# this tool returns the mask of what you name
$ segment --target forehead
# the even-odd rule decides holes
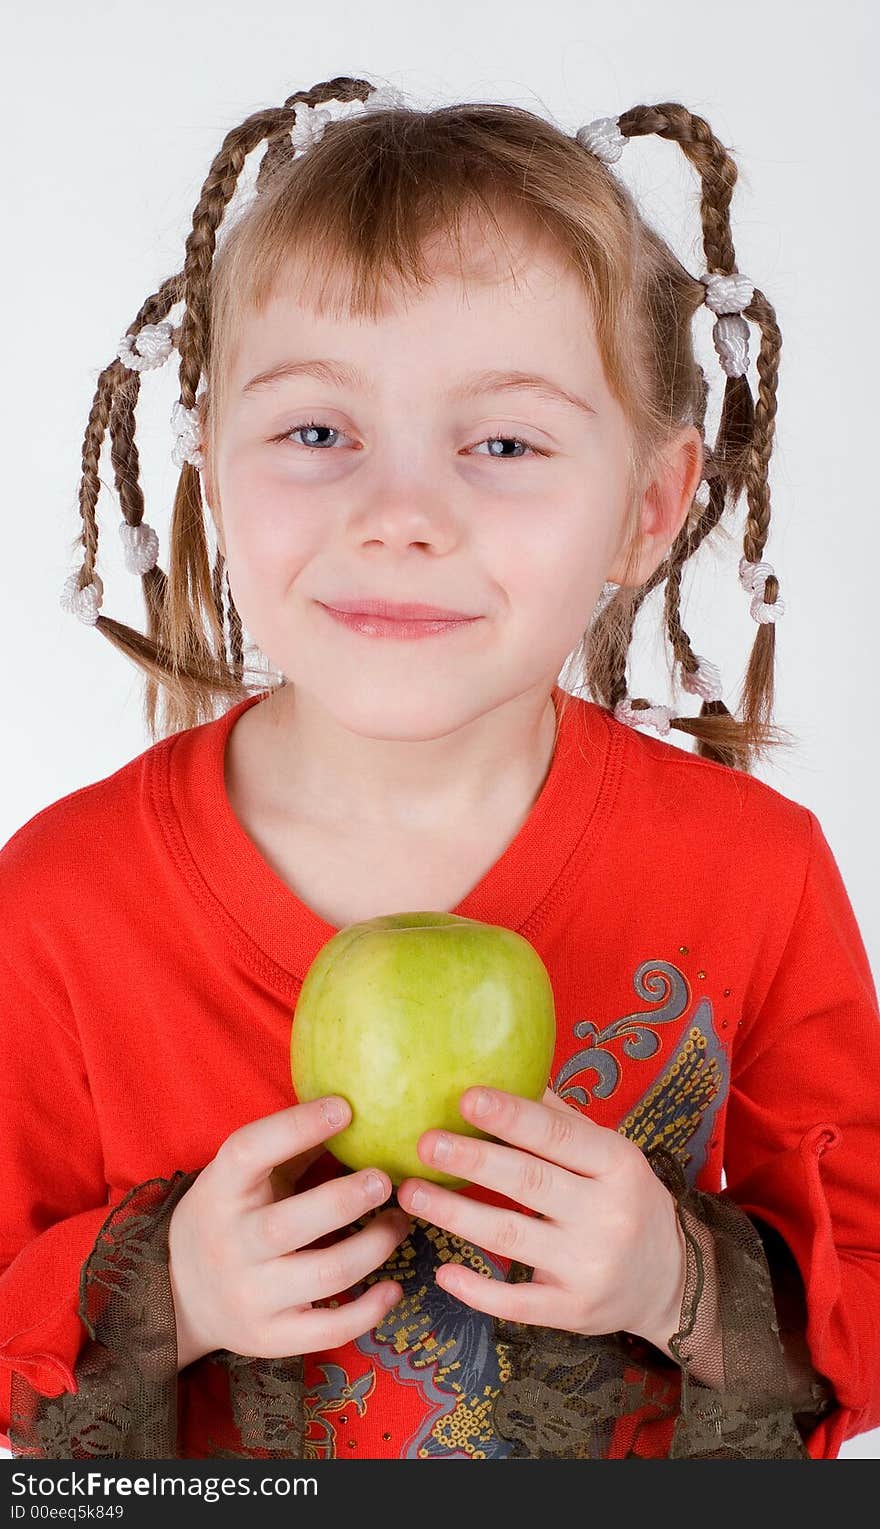
[[[373,311],[354,311],[350,268],[323,266],[305,251],[292,249],[281,264],[262,305],[242,313],[231,368],[236,374],[278,358],[274,354],[283,343],[327,342],[337,355],[343,339],[356,345],[359,335],[369,345],[378,328],[387,342],[411,343],[438,359],[449,350],[451,361],[462,348],[495,361],[494,347],[515,348],[521,365],[536,363],[535,346],[547,353],[595,358],[596,340],[592,307],[580,276],[555,241],[511,217],[504,220],[502,239],[490,236],[471,219],[465,222],[457,239],[445,232],[426,239],[420,250],[428,282],[421,287],[394,271],[384,274]]]

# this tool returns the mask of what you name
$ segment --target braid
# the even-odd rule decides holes
[[[693,525],[684,524],[664,565],[646,582],[633,606],[633,617],[645,596],[666,577],[665,622],[674,655],[686,674],[695,674],[699,663],[680,619],[681,568],[719,521],[728,501],[733,507],[745,485],[749,509],[743,545],[745,558],[758,563],[768,536],[770,515],[769,466],[776,409],[776,384],[781,337],[773,308],[757,287],[744,315],[761,325],[762,337],[758,359],[759,397],[755,408],[746,376],[727,376],[718,433],[708,461],[709,501]],[[728,212],[737,176],[736,165],[704,119],[675,102],[633,108],[619,117],[620,132],[630,138],[652,133],[677,141],[702,178],[700,208],[707,271],[727,275],[737,268]],[[703,701],[698,718],[674,717],[672,725],[697,737],[697,754],[747,771],[751,736],[759,746],[771,729],[775,643],[775,623],[759,624],[746,675],[743,707],[744,739],[732,728],[707,734],[700,725],[704,718],[731,717],[722,700]],[[626,694],[625,659],[617,653],[612,705]],[[775,603],[779,580],[769,576],[763,597],[768,604]],[[697,425],[703,427],[707,393],[703,374],[703,400]],[[626,636],[631,641],[632,621]]]
[[[374,88],[367,80],[338,76],[313,87],[309,90],[293,93],[284,102],[284,113],[292,113],[296,105],[301,102],[311,107],[332,100],[347,102],[357,99],[365,100]],[[259,195],[267,190],[272,177],[287,165],[293,155],[290,137],[290,119],[286,116],[279,131],[268,134],[268,145],[261,162],[256,180],[256,190]]]
[[[764,295],[756,290],[750,312],[760,324],[762,337],[756,364],[759,378],[758,397],[755,407],[755,430],[749,447],[746,470],[746,487],[749,510],[744,541],[744,554],[749,561],[759,562],[768,537],[771,510],[768,476],[768,465],[775,429],[776,393],[781,337],[774,311]],[[744,718],[753,724],[769,720],[774,700],[775,622],[760,623],[749,662],[746,676]],[[767,604],[775,604],[780,584],[775,575],[769,575],[765,584],[763,598]]]
[[[83,527],[79,540],[84,550],[84,559],[78,582],[80,589],[94,577],[98,545],[96,508],[101,486],[99,464],[104,438],[109,428],[111,439],[111,459],[125,519],[132,526],[140,525],[145,505],[139,482],[139,460],[134,437],[135,423],[134,413],[140,387],[140,374],[130,370],[117,358],[101,372],[90,411],[82,448],[82,473],[79,492],[79,504]],[[143,326],[163,320],[180,295],[180,277],[172,277],[146,300],[127,333],[137,335]],[[157,566],[144,575],[151,637],[155,637],[165,590],[165,574]],[[97,625],[117,644],[125,642],[129,629],[107,617],[98,615]]]

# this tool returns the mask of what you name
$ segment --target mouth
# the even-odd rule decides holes
[[[469,614],[458,610],[411,602],[397,603],[380,598],[353,597],[349,599],[340,599],[325,603],[327,608],[342,613],[404,621],[415,620],[446,621],[458,621],[476,619]]]
[[[333,620],[364,636],[375,638],[389,638],[409,641],[464,631],[483,618],[456,615],[451,618],[392,618],[385,615],[356,610],[348,611],[317,602]]]

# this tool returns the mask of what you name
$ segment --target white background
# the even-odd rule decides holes
[[[397,86],[418,106],[492,99],[525,106],[573,133],[580,124],[645,103],[675,100],[704,116],[738,161],[732,215],[737,264],[774,304],[783,337],[775,450],[771,461],[772,522],[764,557],[779,574],[787,612],[777,627],[777,721],[797,735],[801,747],[757,771],[770,785],[816,812],[840,865],[875,973],[880,972],[876,709],[878,510],[876,482],[877,402],[877,9],[870,0],[798,4],[562,0],[487,0],[420,7],[388,0],[309,7],[300,0],[93,1],[88,7],[43,2],[5,11],[0,101],[7,155],[4,173],[2,432],[3,472],[0,644],[6,663],[0,845],[43,806],[110,773],[147,747],[138,674],[98,633],[59,609],[58,594],[77,558],[79,453],[96,380],[147,293],[183,264],[183,244],[208,165],[227,130],[252,112],[337,73]],[[756,629],[736,576],[746,507],[742,502],[730,543],[704,546],[684,580],[683,618],[696,650],[720,665],[728,699],[738,693]],[[615,167],[691,271],[702,272],[697,177],[678,147],[655,137],[633,141]],[[174,479],[168,416],[176,391],[172,364],[143,380],[138,431],[148,512],[165,558]],[[107,488],[98,507],[105,614],[144,626],[140,580],[124,571],[118,532],[121,511]],[[660,593],[647,602],[639,619],[629,691],[668,701]],[[714,390],[708,424],[714,431],[723,379],[707,329],[702,357]],[[841,1458],[880,1458],[880,1429],[845,1443]],[[101,476],[112,484],[108,449]]]

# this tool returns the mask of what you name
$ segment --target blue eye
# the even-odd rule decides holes
[[[490,457],[496,460],[521,460],[526,453],[536,456],[546,456],[551,454],[533,446],[522,438],[500,434],[496,434],[486,438],[477,445],[511,442],[525,449],[518,457],[489,452]],[[302,432],[310,432],[314,433],[327,432],[334,436],[343,437],[343,433],[330,426],[314,420],[309,420],[293,427],[282,435],[273,439],[278,442],[288,442],[294,436]],[[313,440],[303,444],[302,449],[317,451],[330,448],[331,442]],[[294,441],[294,445],[300,444]]]
[[[310,420],[294,427],[278,439],[283,440],[289,440],[291,436],[295,435],[301,431],[309,431],[313,432],[328,431],[336,435],[342,434],[332,427]],[[308,445],[322,448],[328,443],[311,441]]]
[[[493,444],[497,443],[502,445],[508,442],[523,446],[526,450],[517,459],[497,453],[488,453],[496,460],[519,460],[527,452],[533,455],[544,455],[548,453],[542,453],[521,438],[495,434],[476,444]]]

